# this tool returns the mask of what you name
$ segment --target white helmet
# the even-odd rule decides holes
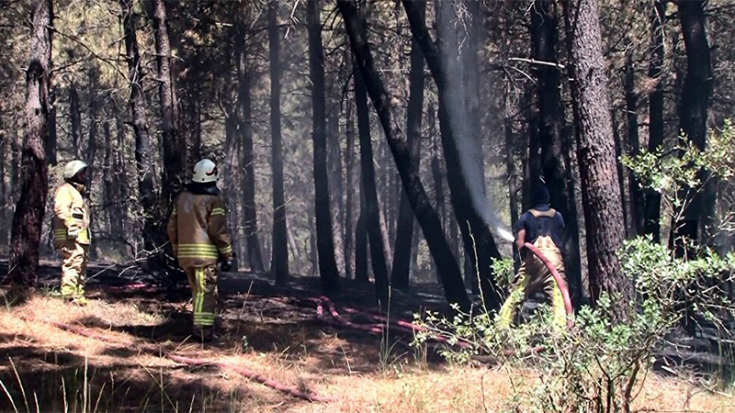
[[[204,159],[195,164],[192,180],[193,182],[202,183],[216,182],[219,176],[216,164],[212,161],[208,159]]]
[[[65,165],[63,173],[63,178],[67,180],[73,178],[81,171],[88,167],[86,163],[80,160],[72,160]]]

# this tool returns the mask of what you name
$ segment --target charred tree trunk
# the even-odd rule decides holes
[[[562,103],[560,67],[551,65],[534,65],[534,71],[537,79],[538,119],[534,136],[538,139],[539,159],[528,160],[532,179],[538,176],[544,176],[549,190],[551,203],[564,217],[567,233],[565,245],[560,246],[564,254],[565,270],[574,294],[575,303],[579,302],[581,287],[581,267],[579,237],[579,227],[576,209],[574,180],[568,179],[572,171],[567,171],[565,165],[571,163],[569,160],[572,147],[570,130],[565,125],[565,115]],[[537,60],[557,64],[558,33],[558,15],[554,1],[549,0],[535,1],[531,13],[531,36],[533,57]]]
[[[356,224],[355,237],[355,281],[362,283],[369,283],[368,264],[368,237],[366,229],[366,210],[364,200],[361,203],[361,210]]]
[[[654,89],[648,94],[649,104],[649,132],[648,151],[653,152],[664,144],[664,78],[665,41],[664,28],[666,16],[666,6],[667,0],[656,0],[654,4],[651,19],[651,45],[649,51],[649,60],[648,77],[655,82]],[[645,215],[643,233],[652,235],[655,242],[660,242],[661,194],[649,189],[645,194]]]
[[[421,131],[425,82],[424,77],[424,60],[418,43],[413,39],[410,56],[410,67],[409,80],[410,84],[406,126],[407,143],[411,154],[411,162],[415,164],[415,168],[419,171],[420,155]],[[412,250],[418,247],[414,241],[414,218],[410,202],[406,193],[402,189],[400,197],[399,214],[396,233],[397,237],[395,243],[391,278],[393,287],[405,291],[409,286]],[[419,8],[423,18],[425,19],[425,3],[420,3]]]
[[[271,0],[268,5],[270,74],[271,86],[270,109],[272,178],[273,204],[273,231],[272,266],[271,271],[275,276],[276,286],[285,286],[288,282],[289,265],[288,256],[288,237],[286,208],[284,192],[284,173],[281,128],[281,117],[280,98],[281,90],[280,35],[278,27],[278,1]]]
[[[362,188],[364,192],[365,222],[365,227],[368,237],[370,248],[370,254],[375,282],[377,300],[384,305],[388,304],[389,290],[388,273],[383,235],[381,231],[380,208],[378,201],[372,144],[369,121],[369,115],[366,88],[360,69],[355,68],[355,99],[357,108],[360,149],[360,157]]]
[[[518,196],[520,189],[518,185],[517,178],[515,155],[515,148],[514,141],[512,112],[509,100],[509,94],[506,90],[506,97],[504,101],[504,122],[503,127],[504,131],[506,155],[506,165],[508,180],[510,215],[510,220],[513,224],[518,220],[520,215],[518,206],[520,205]],[[520,255],[518,249],[513,247],[513,255],[516,266],[520,266]]]
[[[102,193],[102,197],[109,230],[111,234],[122,236],[122,222],[123,218],[119,212],[119,203],[125,200],[118,195],[114,194],[115,180],[112,174],[117,170],[112,159],[112,143],[111,126],[108,119],[103,123],[104,147],[104,153],[102,169],[102,180],[103,184]]]
[[[160,203],[161,214],[166,214],[171,207],[173,199],[183,189],[183,165],[185,154],[178,128],[175,97],[171,67],[172,54],[170,44],[166,6],[164,0],[154,0],[153,6],[154,10],[153,17],[155,29],[154,34],[155,39],[159,94],[161,109],[163,153],[163,174]]]
[[[144,94],[143,82],[145,75],[141,62],[137,41],[135,18],[133,14],[133,6],[134,0],[120,0],[123,16],[124,39],[126,48],[126,59],[128,67],[128,80],[130,84],[130,91],[129,104],[132,114],[132,126],[135,137],[135,157],[137,174],[139,199],[145,216],[143,233],[144,247],[147,251],[153,251],[161,245],[163,239],[162,234],[158,227],[159,223],[157,209],[157,188],[151,152],[151,141],[146,111],[146,102]],[[156,262],[152,260],[149,264],[155,267]]]
[[[708,115],[713,93],[714,83],[710,50],[706,30],[706,19],[703,0],[692,0],[678,2],[679,12],[687,58],[687,70],[684,82],[679,110],[680,128],[685,137],[702,151],[706,148]],[[700,192],[693,197],[685,215],[684,222],[676,223],[676,239],[685,237],[702,244],[711,243],[712,225],[715,217],[716,187],[709,179],[709,174],[701,172],[698,177],[704,184],[693,189]]]
[[[343,223],[344,207],[343,202],[342,163],[339,139],[339,106],[338,102],[330,102],[332,106],[328,105],[326,129],[327,141],[327,162],[329,174],[331,214],[335,256],[338,270],[340,274],[344,274],[345,261],[344,256]],[[327,85],[325,90],[332,90],[331,86]]]
[[[8,278],[12,283],[24,286],[33,286],[37,279],[37,270],[39,255],[39,247],[46,204],[48,182],[45,145],[47,138],[49,123],[49,111],[48,102],[50,73],[52,69],[52,55],[53,5],[51,0],[35,0],[32,4],[30,20],[32,24],[29,48],[30,58],[26,74],[25,133],[22,152],[20,185],[21,189],[12,224],[11,250],[8,274]]]
[[[73,80],[70,85],[69,93],[70,105],[70,114],[71,134],[72,152],[75,159],[82,159],[81,150],[82,122],[81,118],[80,99],[76,84]]]
[[[97,139],[98,121],[97,117],[98,111],[98,103],[95,98],[95,87],[93,86],[90,92],[91,94],[89,105],[89,138],[86,156],[86,162],[88,166],[87,173],[87,188],[89,194],[91,192],[94,176],[96,172],[95,160],[97,153]]]
[[[364,18],[359,17],[356,4],[352,1],[340,0],[337,4],[344,20],[353,52],[356,57],[358,67],[362,74],[369,94],[382,125],[400,175],[404,189],[409,196],[414,213],[422,229],[440,274],[447,299],[450,303],[456,303],[464,310],[469,309],[470,302],[464,287],[460,268],[452,254],[443,232],[439,217],[431,205],[420,179],[419,172],[411,162],[411,155],[406,139],[402,134],[394,115],[391,101],[375,67],[373,57],[368,45]]]
[[[355,234],[353,230],[353,218],[354,190],[354,168],[355,146],[355,139],[354,122],[352,110],[352,103],[348,99],[346,113],[346,147],[345,151],[346,179],[347,186],[345,206],[344,235],[345,276],[348,279],[352,279],[354,275],[354,269],[355,259],[353,246],[355,238]]]
[[[626,45],[624,77],[624,82],[627,122],[627,139],[628,153],[632,156],[637,156],[640,152],[640,146],[638,114],[638,94],[635,89],[635,75],[633,57],[633,47],[632,42],[629,38]],[[630,207],[629,222],[632,228],[632,235],[637,235],[643,233],[644,217],[643,211],[644,205],[644,194],[640,186],[638,181],[633,173],[628,173],[629,192],[629,203]]]
[[[623,218],[620,190],[615,178],[616,174],[615,146],[605,77],[598,6],[597,0],[573,0],[565,2],[569,25],[567,34],[570,42],[571,70],[573,81],[572,94],[578,113],[574,116],[578,120],[577,143],[577,153],[580,170],[587,239],[587,249],[592,300],[596,301],[604,293],[614,296],[621,304],[615,310],[619,318],[624,318],[629,310],[627,304],[632,298],[632,287],[629,280],[621,273],[617,252],[622,247],[624,230],[622,226]]]
[[[449,106],[456,105],[449,96],[452,91],[454,79],[448,76],[442,64],[437,46],[432,40],[424,23],[421,19],[418,5],[422,1],[403,0],[402,2],[406,11],[413,35],[419,43],[426,61],[438,88],[440,127],[445,160],[447,167],[447,177],[453,209],[462,233],[464,253],[468,255],[473,275],[479,275],[484,302],[488,309],[499,308],[501,301],[493,278],[491,264],[492,260],[501,257],[487,223],[473,203],[480,194],[472,192],[464,175],[463,170],[479,174],[476,179],[484,180],[481,166],[478,171],[476,165],[464,165],[457,139],[464,139],[457,135]],[[473,156],[466,153],[465,161]]]
[[[313,138],[316,230],[319,266],[323,289],[327,292],[337,292],[339,288],[339,272],[336,261],[329,191],[329,175],[327,165],[326,108],[324,69],[324,57],[321,32],[320,5],[318,0],[307,0],[307,17],[309,52],[310,75],[312,84]]]
[[[56,97],[56,87],[51,87],[49,91],[49,97],[48,101],[49,107],[49,128],[46,146],[46,150],[47,164],[50,166],[57,166],[57,120]],[[51,81],[53,81],[53,75],[51,75]]]
[[[235,50],[237,61],[238,87],[238,111],[242,153],[241,166],[244,172],[243,193],[243,222],[249,263],[253,272],[264,272],[264,267],[258,230],[257,213],[255,198],[255,176],[252,107],[251,86],[251,74],[248,67],[245,40],[245,22],[239,17],[237,25],[235,44]]]

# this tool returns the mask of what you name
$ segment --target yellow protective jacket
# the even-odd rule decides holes
[[[66,182],[57,189],[54,200],[54,216],[53,223],[55,244],[58,248],[69,241],[74,241],[83,245],[89,245],[91,241],[91,236],[89,231],[90,219],[90,212],[87,203],[82,194],[85,192],[85,186],[77,183]],[[76,238],[72,239],[69,235],[70,230],[77,233]]]
[[[225,204],[215,187],[201,187],[191,186],[188,190],[182,193],[176,200],[173,211],[168,223],[168,234],[173,247],[174,253],[182,267],[203,267],[216,264],[220,256],[225,259],[231,259],[233,254],[230,236],[227,229]]]

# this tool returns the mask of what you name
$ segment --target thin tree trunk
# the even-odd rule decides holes
[[[146,111],[146,104],[143,86],[144,74],[137,42],[135,19],[133,12],[133,6],[134,0],[120,0],[123,16],[124,35],[126,50],[126,57],[128,68],[128,79],[131,88],[129,102],[132,114],[132,125],[135,137],[135,155],[138,183],[138,194],[145,218],[143,231],[144,247],[147,251],[153,251],[162,244],[163,238],[159,229],[160,222],[156,200],[157,188],[151,152],[151,141]],[[155,260],[150,260],[149,264],[156,268],[157,264]]]
[[[244,173],[243,192],[243,221],[249,263],[252,271],[261,273],[265,270],[263,262],[258,230],[257,213],[255,198],[255,180],[254,153],[251,84],[252,79],[248,68],[245,43],[246,28],[242,16],[237,23],[235,43],[235,50],[237,62],[238,86],[239,127],[242,153],[241,164]]]
[[[285,286],[288,282],[289,265],[288,256],[288,237],[286,207],[284,192],[284,172],[282,148],[280,96],[281,92],[281,70],[279,44],[280,36],[278,25],[278,4],[277,0],[271,0],[268,5],[270,74],[271,86],[270,109],[272,178],[273,204],[273,248],[271,272],[275,275],[276,286]]]
[[[508,91],[506,91],[504,102],[504,122],[503,127],[504,131],[506,155],[506,165],[508,180],[510,215],[510,221],[513,223],[517,222],[519,215],[519,202],[518,195],[519,191],[517,179],[514,138],[512,123],[512,114]],[[513,254],[515,265],[520,265],[520,261],[519,251],[513,247]]]
[[[656,0],[654,4],[651,17],[651,45],[649,49],[650,59],[648,73],[648,77],[655,82],[655,86],[648,96],[649,100],[649,133],[648,148],[649,152],[654,152],[664,144],[664,72],[665,46],[664,28],[666,16],[666,6],[667,0]],[[649,189],[645,194],[645,204],[644,233],[652,235],[655,242],[660,242],[661,194]]]
[[[70,100],[70,110],[69,114],[70,116],[71,132],[72,152],[75,159],[82,159],[81,142],[81,138],[82,134],[80,100],[76,83],[72,81],[69,88]]]
[[[366,216],[367,214],[364,199],[361,202],[361,210],[356,224],[355,237],[355,281],[362,283],[369,283],[368,266],[368,235],[366,229]]]
[[[626,202],[626,198],[625,181],[626,183],[624,166],[620,160],[623,152],[622,146],[623,146],[622,138],[619,132],[619,126],[617,118],[617,114],[614,110],[611,115],[611,121],[615,146],[615,155],[617,171],[617,182],[619,187],[623,216],[623,226],[625,233],[625,238],[631,234],[630,221],[630,210],[628,202]]]
[[[393,112],[394,108],[376,69],[372,55],[368,45],[364,18],[359,17],[356,4],[352,1],[340,0],[337,4],[344,20],[350,42],[369,94],[382,125],[400,175],[404,189],[409,196],[415,215],[421,226],[433,257],[437,265],[448,302],[457,304],[464,310],[468,310],[470,305],[462,280],[462,276],[459,266],[453,257],[443,231],[439,217],[431,205],[420,179],[419,172],[412,164],[410,151]]]
[[[354,180],[355,135],[353,114],[351,102],[348,98],[346,113],[346,148],[345,152],[346,180],[347,184],[344,227],[344,245],[345,267],[345,278],[352,279],[354,275],[354,262],[355,258],[353,245],[354,245],[355,234],[353,230],[353,210],[354,198],[353,196]]]
[[[706,31],[706,17],[704,9],[705,2],[701,0],[680,1],[678,5],[687,58],[687,70],[684,82],[679,110],[680,128],[684,136],[700,150],[706,150],[708,115],[713,93],[714,82],[710,49]],[[698,177],[704,184],[693,189],[701,191],[693,197],[685,215],[684,222],[677,223],[676,239],[685,237],[703,244],[711,243],[713,230],[711,227],[715,220],[716,186],[709,178],[709,174],[701,172]]]
[[[339,282],[339,272],[336,261],[329,191],[329,175],[327,165],[326,111],[324,68],[324,57],[321,32],[321,24],[319,0],[307,0],[307,17],[309,52],[310,76],[312,84],[314,173],[316,226],[319,267],[323,290],[328,293],[336,292],[340,289]]]
[[[411,50],[409,80],[410,84],[406,126],[407,141],[411,155],[411,162],[415,163],[415,168],[419,170],[424,91],[425,86],[424,75],[424,59],[417,41],[413,39]],[[405,290],[409,287],[412,252],[417,246],[413,235],[414,218],[409,199],[405,191],[400,190],[400,201],[399,214],[396,233],[397,237],[395,243],[391,278],[393,287],[398,289]],[[425,20],[425,3],[420,3],[419,8]]]
[[[628,39],[625,56],[624,82],[627,122],[627,139],[628,153],[632,156],[637,156],[640,152],[640,141],[638,129],[639,125],[638,118],[638,94],[635,90],[635,74],[633,64],[633,47],[632,40]],[[633,173],[628,173],[629,192],[629,201],[630,209],[629,222],[632,228],[632,235],[637,235],[643,233],[644,217],[644,194],[640,186],[638,181]]]
[[[89,106],[89,138],[86,155],[87,171],[87,183],[88,193],[91,193],[92,185],[96,170],[95,161],[97,150],[97,139],[98,121],[97,117],[98,109],[98,103],[95,98],[96,89],[95,83],[91,81],[92,85],[90,92],[91,96]]]
[[[471,153],[462,158],[460,151],[468,151],[468,141],[464,141],[465,147],[461,149],[459,139],[468,139],[457,135],[456,126],[460,119],[453,118],[450,112],[463,102],[456,102],[455,79],[448,75],[440,59],[439,50],[432,40],[417,8],[420,1],[402,0],[414,36],[418,41],[438,89],[440,127],[445,160],[447,168],[447,176],[453,209],[461,230],[464,247],[464,253],[468,255],[472,267],[472,273],[480,278],[484,304],[489,309],[499,308],[501,302],[492,272],[491,261],[501,257],[485,218],[479,214],[488,214],[490,211],[479,211],[476,202],[481,202],[482,190],[477,190],[479,184],[482,188],[484,179],[481,165],[467,165],[463,167],[463,163],[474,163]],[[463,173],[471,172],[473,177],[466,178]],[[471,184],[475,184],[475,190],[469,189]],[[481,182],[470,182],[471,178]]]
[[[616,174],[615,146],[606,83],[598,7],[597,0],[574,0],[564,2],[569,24],[567,28],[571,54],[572,94],[578,113],[574,116],[578,121],[577,146],[587,238],[587,249],[592,300],[596,301],[602,293],[612,295],[621,304],[615,308],[618,318],[625,318],[629,309],[626,304],[632,299],[632,287],[629,280],[621,273],[617,254],[623,243],[623,217],[620,190],[615,178]]]
[[[183,164],[185,157],[185,150],[182,150],[182,140],[179,133],[176,112],[176,106],[171,68],[171,62],[172,56],[170,44],[166,6],[164,0],[154,0],[154,16],[156,54],[158,77],[159,95],[161,107],[163,154],[163,174],[160,203],[161,213],[166,213],[171,207],[173,199],[183,188]]]
[[[50,166],[56,166],[57,162],[57,120],[56,97],[56,88],[52,86],[49,92],[49,97],[48,101],[49,107],[49,130],[46,145],[46,150],[47,164]],[[51,75],[51,82],[53,82],[53,75]]]
[[[50,86],[49,78],[52,68],[52,55],[53,5],[51,0],[35,0],[31,6],[31,34],[29,47],[30,59],[26,74],[25,135],[23,143],[22,158],[21,189],[12,224],[11,250],[8,274],[9,280],[13,283],[25,286],[32,286],[36,283],[40,241],[45,211],[48,183],[45,145],[47,138],[49,123],[49,115],[48,98]]]
[[[383,234],[380,229],[385,225],[380,219],[380,206],[378,202],[370,126],[366,87],[360,70],[355,67],[355,98],[357,110],[360,147],[360,158],[362,187],[365,199],[364,206],[366,211],[365,216],[365,227],[368,237],[370,248],[370,256],[375,280],[376,294],[378,301],[384,305],[388,304],[389,290],[388,272]]]
[[[8,144],[3,121],[3,103],[0,101],[0,222],[7,222],[6,211],[10,203],[7,197],[9,192],[6,182],[6,166],[9,162],[6,158]],[[9,229],[7,225],[0,225],[0,245],[4,246],[6,243]]]
[[[332,213],[333,235],[336,262],[339,273],[343,275],[345,266],[344,253],[343,227],[342,227],[344,211],[343,198],[342,167],[342,152],[340,148],[339,137],[339,105],[332,105],[327,111],[326,136],[327,134],[327,163],[329,174],[330,192],[330,201]],[[331,90],[330,86],[325,90]]]

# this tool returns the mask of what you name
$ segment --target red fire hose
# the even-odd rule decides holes
[[[567,319],[567,327],[570,328],[574,325],[573,316],[573,308],[567,284],[565,280],[561,277],[553,263],[536,247],[532,244],[527,242],[523,246],[536,255],[550,271],[558,286],[561,292],[565,308]]]

